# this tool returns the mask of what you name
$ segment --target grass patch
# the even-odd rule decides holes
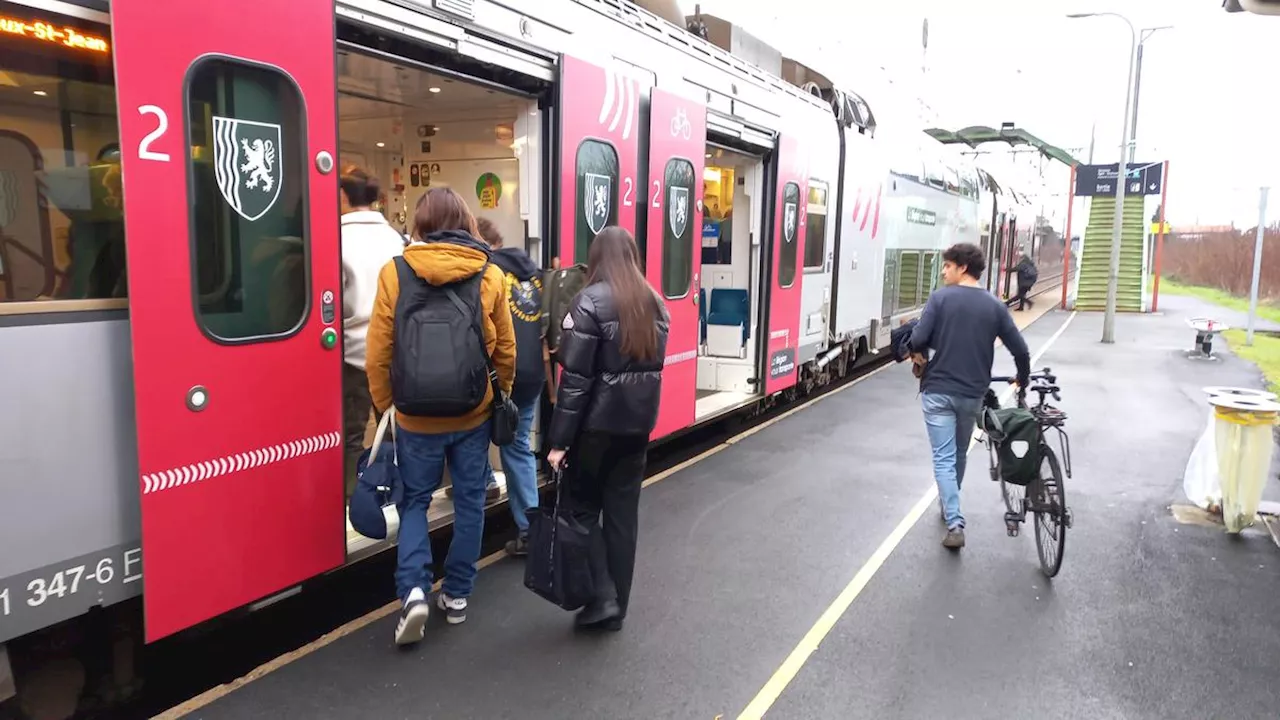
[[[1208,287],[1185,285],[1166,277],[1161,279],[1160,288],[1161,293],[1177,295],[1191,296],[1238,312],[1247,313],[1249,309],[1248,299],[1239,297],[1218,289]],[[1260,300],[1258,308],[1258,317],[1272,323],[1280,324],[1280,307]]]
[[[1246,330],[1232,329],[1223,334],[1233,351],[1240,357],[1257,365],[1264,375],[1270,391],[1280,393],[1280,337],[1273,335],[1255,332],[1253,346],[1245,346]]]

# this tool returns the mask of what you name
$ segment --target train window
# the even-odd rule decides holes
[[[696,197],[694,170],[693,164],[686,159],[674,158],[667,163],[664,172],[665,200],[663,236],[662,273],[662,288],[664,296],[670,299],[685,297],[689,293],[692,275],[695,230],[702,229],[694,227],[693,207]]]
[[[923,183],[924,179],[923,166],[917,165],[903,165],[892,171],[895,175],[911,181]]]
[[[924,170],[927,184],[938,189],[944,189],[945,186],[942,177],[942,168],[936,164],[930,163],[925,166]]]
[[[897,300],[895,311],[900,312],[917,307],[920,303],[920,293],[922,265],[922,252],[914,251],[902,251],[899,260],[897,290]]]
[[[788,288],[794,284],[797,268],[797,248],[800,216],[799,199],[800,195],[799,186],[793,182],[789,182],[784,185],[782,209],[782,232],[778,275],[779,287]]]
[[[616,149],[608,143],[595,140],[584,140],[578,147],[575,164],[576,184],[574,262],[585,263],[590,244],[596,235],[607,226],[617,224],[618,216],[619,161]]]
[[[824,267],[826,256],[826,229],[828,188],[826,184],[820,181],[810,180],[808,192],[808,200],[806,214],[806,238],[804,252],[804,269],[820,269]]]
[[[895,307],[896,291],[898,279],[898,269],[900,261],[901,251],[894,249],[887,249],[885,253],[884,273],[882,287],[882,316],[886,319],[895,313]]]
[[[224,341],[243,341],[287,334],[300,326],[308,311],[309,262],[307,224],[307,174],[304,105],[296,85],[282,71],[222,59],[201,61],[191,73],[187,91],[190,153],[188,163],[192,204],[193,270],[197,316],[208,334]]]
[[[0,313],[61,311],[125,306],[126,276],[119,136],[109,28],[86,21],[4,4],[8,23],[30,28],[40,23],[80,42],[55,42],[33,33],[7,34],[0,60],[0,203]]]
[[[958,171],[949,166],[944,169],[944,174],[945,188],[947,192],[957,194],[961,193],[960,177]]]
[[[930,252],[924,256],[924,268],[923,287],[919,303],[923,304],[937,287],[940,279],[940,265],[938,261],[940,254],[937,252]]]

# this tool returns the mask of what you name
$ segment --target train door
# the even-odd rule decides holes
[[[341,440],[341,336],[335,139],[334,12],[332,3],[307,3],[304,13],[293,0],[225,0],[209,3],[114,0],[111,4],[123,167],[143,537],[143,574],[147,641],[155,640],[339,566],[345,554]]]
[[[706,140],[706,107],[702,104],[654,87],[650,101],[649,186],[646,190],[647,204],[647,273],[649,281],[663,295],[670,317],[659,418],[652,437],[656,439],[692,425],[696,414],[698,344],[700,340],[700,239],[702,235],[704,152]]]
[[[770,282],[768,293],[769,310],[765,392],[771,394],[792,387],[797,381],[797,354],[800,337],[801,292],[803,277],[800,266],[804,246],[808,190],[806,158],[798,135],[794,132],[785,132],[779,137],[776,164],[777,170],[773,213],[774,235],[772,244]]]
[[[552,248],[563,266],[586,262],[591,240],[606,226],[616,225],[636,233],[636,204],[644,201],[644,190],[636,185],[639,150],[639,86],[634,79],[612,68],[606,69],[567,54],[561,57],[558,111],[559,143],[558,195],[559,211],[559,243]]]

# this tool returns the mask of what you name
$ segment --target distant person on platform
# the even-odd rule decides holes
[[[960,490],[974,426],[991,379],[995,341],[999,338],[1015,360],[1018,386],[1026,387],[1030,372],[1029,351],[1006,306],[978,284],[986,265],[981,249],[970,243],[954,245],[943,253],[942,279],[946,286],[932,293],[909,341],[913,362],[924,366],[921,385],[922,407],[932,451],[934,471],[947,532],[942,545],[955,550],[965,546],[965,520],[960,508]],[[925,353],[934,353],[926,362]]]
[[[1016,298],[1018,302],[1017,310],[1021,311],[1028,307],[1034,307],[1034,303],[1026,297],[1038,280],[1038,269],[1036,264],[1025,251],[1025,247],[1020,248],[1022,253],[1021,258],[1015,269],[1017,277],[1018,290]]]
[[[373,206],[381,196],[378,179],[360,167],[348,166],[340,175],[341,243],[344,352],[343,385],[344,480],[346,496],[350,497],[356,485],[356,464],[363,451],[366,432],[373,406],[365,367],[367,330],[374,306],[380,270],[403,251],[403,238]]]

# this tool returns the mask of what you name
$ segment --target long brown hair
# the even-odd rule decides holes
[[[618,316],[620,348],[623,355],[639,360],[650,361],[655,360],[658,352],[657,321],[660,301],[641,273],[638,261],[638,250],[633,237],[625,228],[613,226],[604,229],[591,242],[588,258],[587,284],[603,282],[610,286]]]
[[[455,191],[446,187],[430,188],[416,203],[414,223],[414,238],[422,242],[430,234],[435,232],[455,230],[466,232],[478,239],[480,235],[475,218],[463,198]]]

